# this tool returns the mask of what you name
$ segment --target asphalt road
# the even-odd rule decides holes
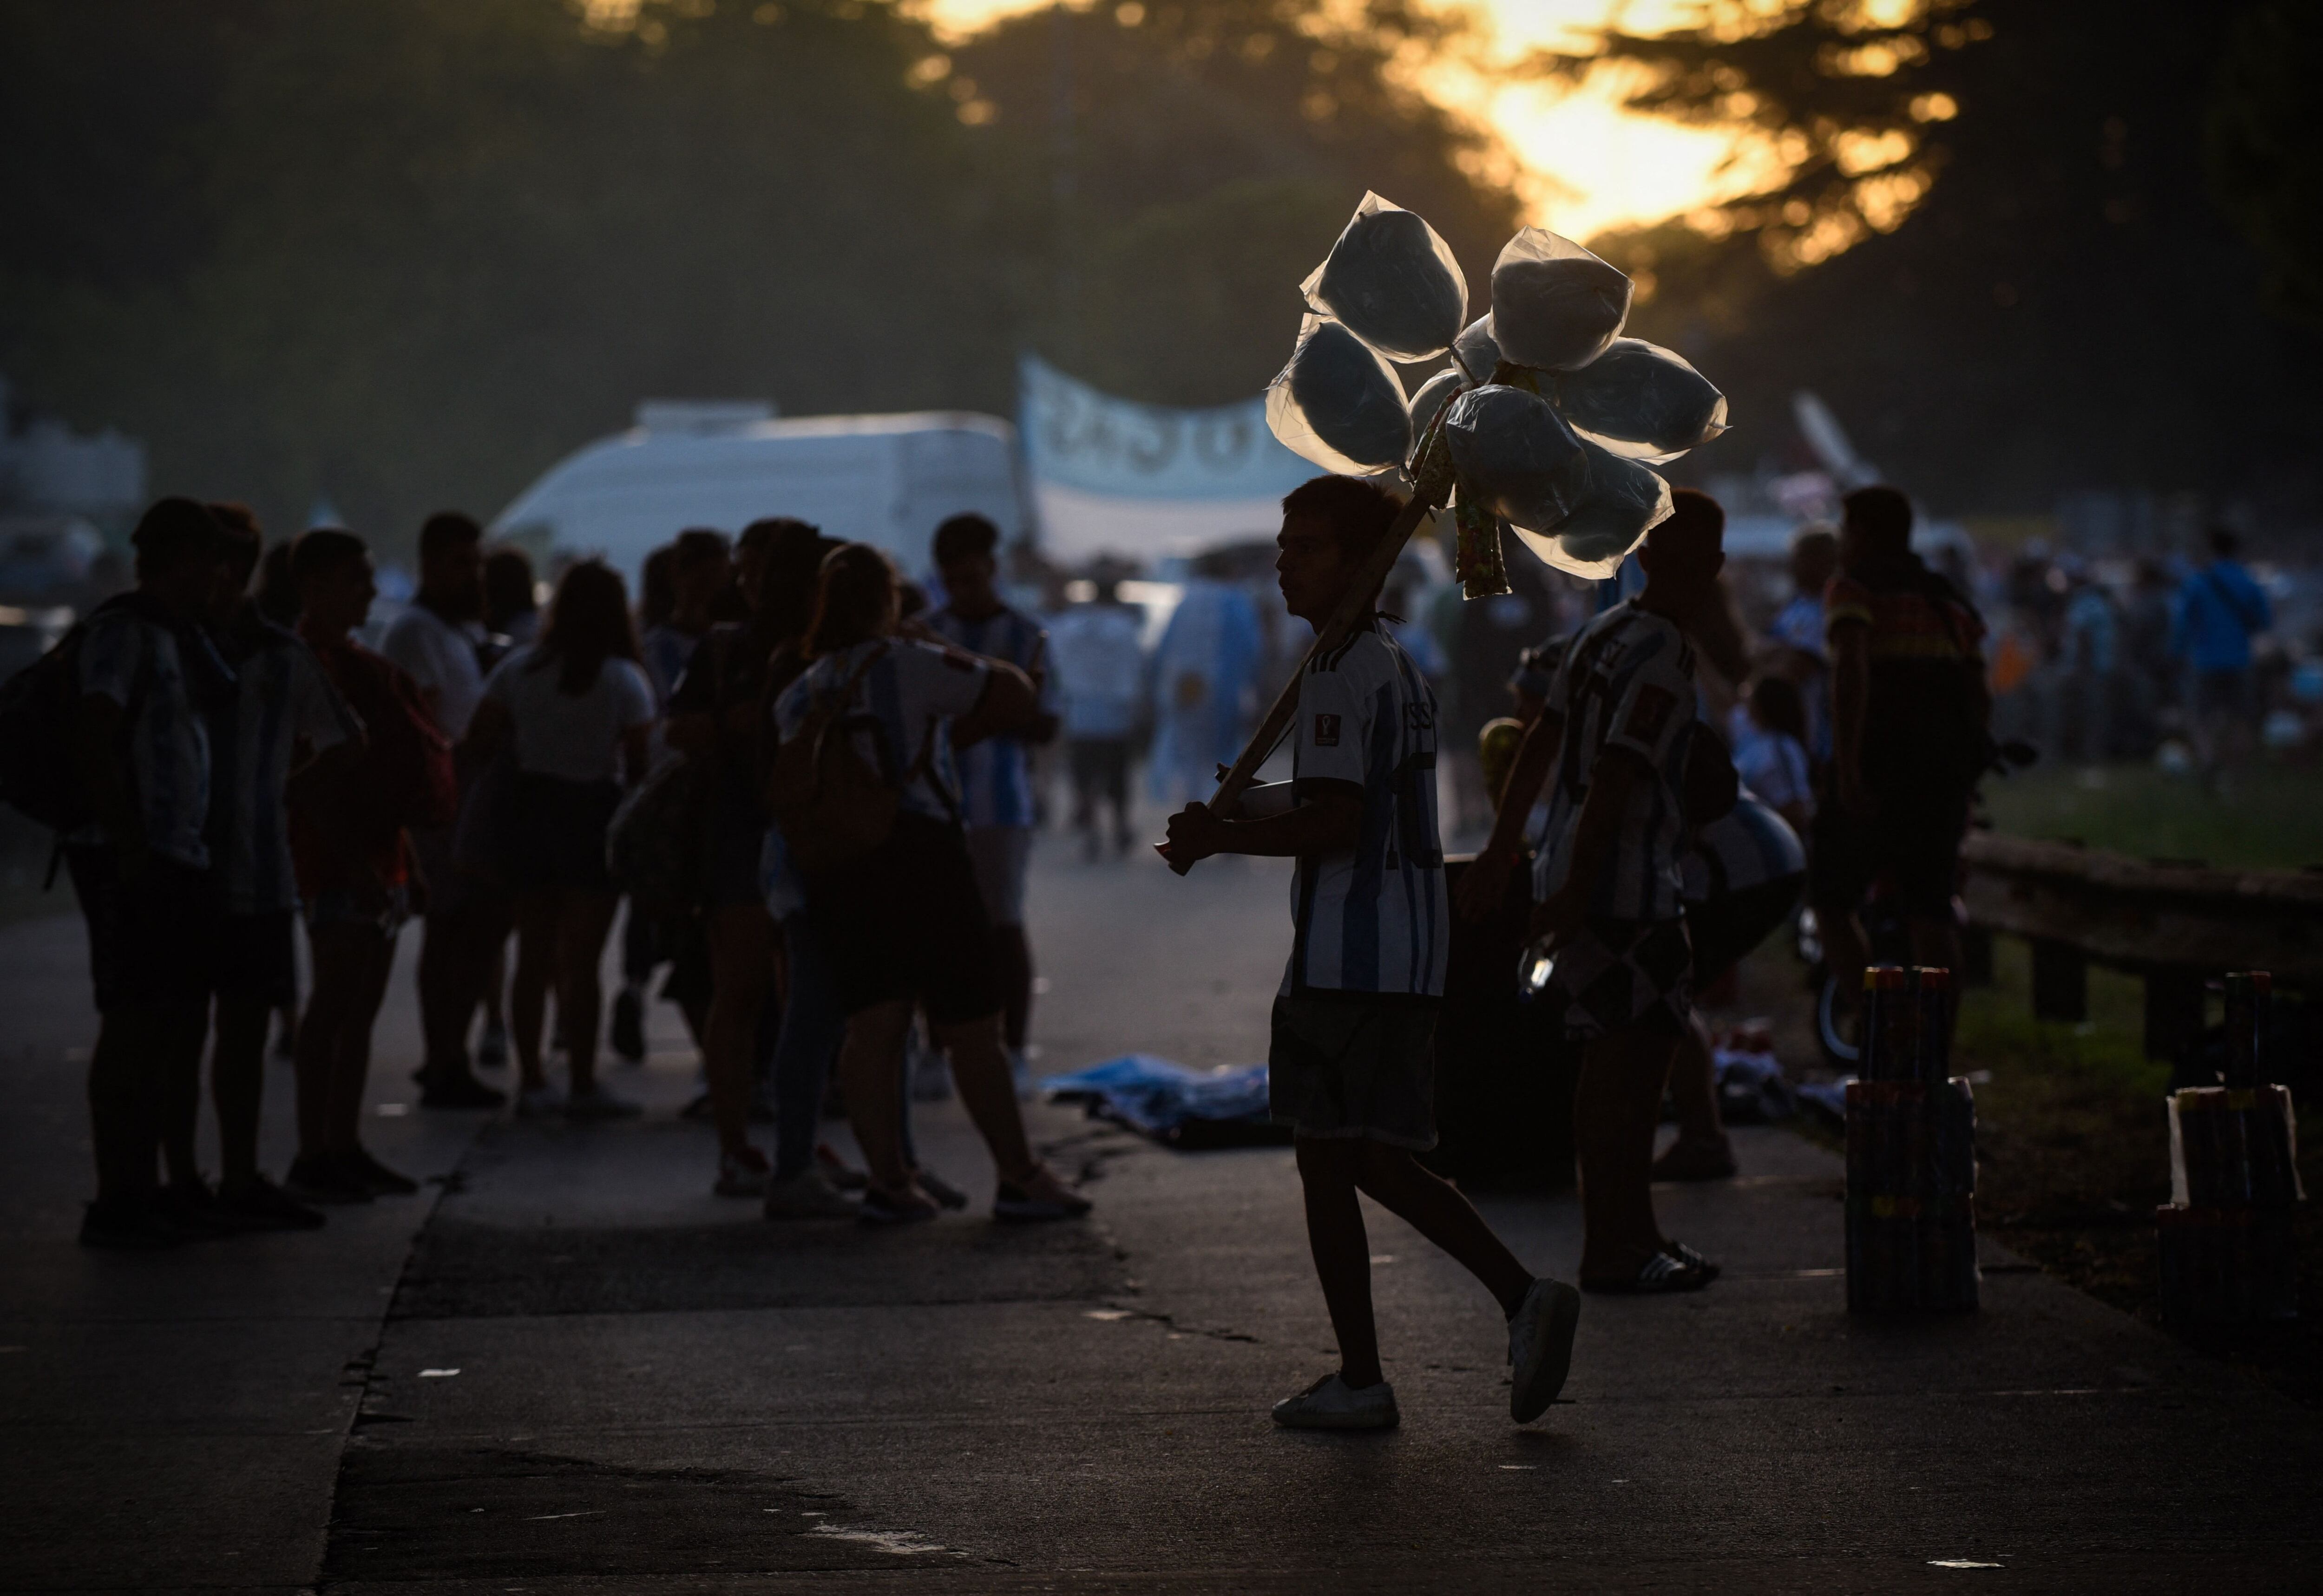
[[[1393,1435],[1344,1437],[1276,1433],[1266,1406],[1334,1365],[1333,1340],[1306,1261],[1294,1173],[1280,1149],[1179,1155],[1048,1107],[1034,1124],[1051,1156],[1087,1173],[1100,1208],[1088,1225],[1013,1230],[980,1215],[991,1171],[954,1105],[918,1110],[925,1159],[978,1196],[969,1215],[894,1234],[835,1225],[774,1226],[709,1193],[709,1133],[675,1117],[693,1069],[666,1011],[647,1067],[613,1074],[655,1108],[642,1124],[554,1128],[415,1108],[413,1004],[400,975],[379,1037],[369,1136],[382,1158],[435,1180],[421,1197],[337,1213],[323,1233],[216,1242],[157,1257],[84,1253],[72,1240],[88,1177],[79,1079],[90,1032],[77,922],[59,919],[0,929],[6,1104],[0,1138],[0,1589],[471,1591],[1712,1590],[2311,1590],[2323,1586],[2315,1500],[2323,1442],[2314,1417],[1990,1249],[1982,1314],[1949,1322],[1868,1325],[1844,1313],[1836,1160],[1780,1129],[1745,1133],[1740,1180],[1661,1192],[1666,1226],[1728,1264],[1726,1278],[1692,1298],[1587,1301],[1566,1399],[1533,1426],[1508,1423],[1499,1317],[1481,1290],[1396,1221],[1373,1211],[1385,1362],[1406,1417]],[[1224,862],[1177,881],[1149,858],[1088,867],[1050,846],[1033,891],[1045,1070],[1140,1049],[1204,1065],[1258,1059],[1288,931],[1284,868]],[[1571,1198],[1492,1199],[1487,1212],[1535,1268],[1569,1273],[1579,1238]],[[271,1162],[280,1169],[289,1083],[270,1078]]]

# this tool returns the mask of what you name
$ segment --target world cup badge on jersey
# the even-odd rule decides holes
[[[1319,712],[1315,716],[1314,742],[1318,748],[1336,748],[1339,744],[1341,718],[1338,714]]]

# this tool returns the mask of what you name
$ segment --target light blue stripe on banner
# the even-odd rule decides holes
[[[1020,360],[1020,432],[1032,476],[1039,482],[1096,494],[1131,498],[1212,500],[1276,498],[1317,474],[1316,468],[1281,445],[1266,425],[1263,398],[1212,408],[1178,408],[1141,404],[1110,396],[1025,353]]]

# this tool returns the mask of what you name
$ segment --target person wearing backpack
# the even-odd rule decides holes
[[[518,1112],[528,1116],[556,1112],[582,1121],[634,1117],[641,1108],[603,1087],[595,1076],[601,1004],[599,967],[618,901],[607,860],[607,831],[625,790],[646,775],[648,733],[656,713],[652,688],[642,667],[623,579],[599,560],[579,562],[565,572],[537,642],[512,651],[488,677],[465,748],[481,766],[508,746],[517,772],[510,829],[519,949],[510,1003],[519,1069]],[[568,1063],[571,1090],[560,1098],[545,1077],[542,1051],[544,1004],[552,983]]]
[[[158,1157],[170,1080],[189,1067],[197,1070],[207,1020],[216,902],[206,829],[210,802],[211,747],[203,711],[233,691],[233,679],[197,625],[217,585],[225,555],[222,530],[209,510],[192,499],[164,498],[147,509],[133,533],[137,588],[104,604],[22,683],[53,687],[30,735],[10,738],[17,754],[39,754],[53,773],[70,775],[72,789],[28,799],[12,773],[10,799],[65,832],[63,854],[87,925],[99,1032],[91,1058],[88,1089],[97,1189],[79,1232],[82,1245],[128,1250],[163,1248],[209,1227],[205,1212],[182,1207],[158,1180]]]
[[[352,633],[365,623],[377,592],[368,546],[354,532],[328,527],[308,530],[294,544],[291,564],[301,603],[298,634],[367,733],[363,753],[332,802],[306,802],[291,810],[291,841],[311,954],[312,989],[296,1042],[299,1148],[285,1185],[291,1195],[309,1202],[349,1205],[417,1191],[417,1182],[378,1161],[361,1143],[360,1126],[374,1023],[384,997],[400,929],[424,902],[424,885],[415,866],[409,829],[447,824],[457,806],[449,744],[429,716],[417,683],[397,665],[354,640]]]
[[[2246,754],[2256,708],[2253,688],[2253,638],[2272,628],[2274,621],[2267,594],[2237,560],[2238,542],[2232,531],[2214,527],[2207,536],[2211,557],[2180,587],[2172,610],[2171,651],[2188,672],[2186,696],[2191,730],[2206,771]]]
[[[1038,709],[1032,683],[1021,670],[917,636],[902,636],[899,583],[886,555],[869,545],[846,544],[823,560],[804,652],[813,663],[775,702],[780,743],[766,784],[770,806],[805,890],[808,913],[847,1027],[839,1071],[851,1122],[870,1169],[860,1215],[875,1224],[932,1219],[940,1203],[913,1175],[899,1133],[902,1058],[915,1004],[925,1011],[935,1043],[948,1054],[960,1095],[998,1169],[995,1216],[1005,1220],[1065,1219],[1087,1214],[1091,1205],[1032,1153],[1001,1039],[1002,996],[993,967],[991,929],[960,824],[950,751],[1031,722]]]

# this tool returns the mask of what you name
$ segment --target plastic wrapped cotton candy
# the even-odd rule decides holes
[[[1727,399],[1682,356],[1641,339],[1617,337],[1602,354],[1578,371],[1556,373],[1544,384],[1546,395],[1582,437],[1602,444],[1610,453],[1651,463],[1667,462],[1727,431]]]
[[[1464,504],[1474,504],[1528,531],[1551,532],[1560,527],[1589,488],[1589,462],[1578,439],[1545,400],[1526,390],[1488,384],[1458,395],[1446,415],[1444,428]]]
[[[1420,216],[1368,192],[1323,264],[1300,287],[1313,310],[1336,319],[1369,345],[1395,360],[1409,363],[1445,353],[1460,330],[1466,309],[1466,284],[1450,248]]]
[[[1421,437],[1438,413],[1456,393],[1468,385],[1464,374],[1455,367],[1438,373],[1428,381],[1413,397],[1409,406],[1411,436],[1415,439]]]
[[[1651,529],[1672,513],[1672,493],[1666,482],[1657,473],[1632,461],[1613,454],[1585,440],[1580,445],[1588,463],[1589,489],[1564,522],[1547,536],[1518,526],[1517,534],[1529,550],[1552,567],[1576,576],[1596,579],[1609,578]]]
[[[1491,318],[1489,315],[1469,325],[1455,340],[1453,351],[1454,362],[1466,373],[1472,384],[1482,386],[1492,381],[1501,358],[1501,349],[1492,334]]]
[[[1528,367],[1561,370],[1584,366],[1602,353],[1620,333],[1630,305],[1631,284],[1625,275],[1578,244],[1542,229],[1528,227],[1518,234],[1501,252],[1492,271],[1491,332],[1507,359]]]
[[[1290,362],[1269,387],[1265,409],[1270,428],[1287,447],[1330,472],[1364,473],[1403,465],[1411,442],[1410,418],[1400,379],[1382,357],[1336,321],[1309,315]]]

